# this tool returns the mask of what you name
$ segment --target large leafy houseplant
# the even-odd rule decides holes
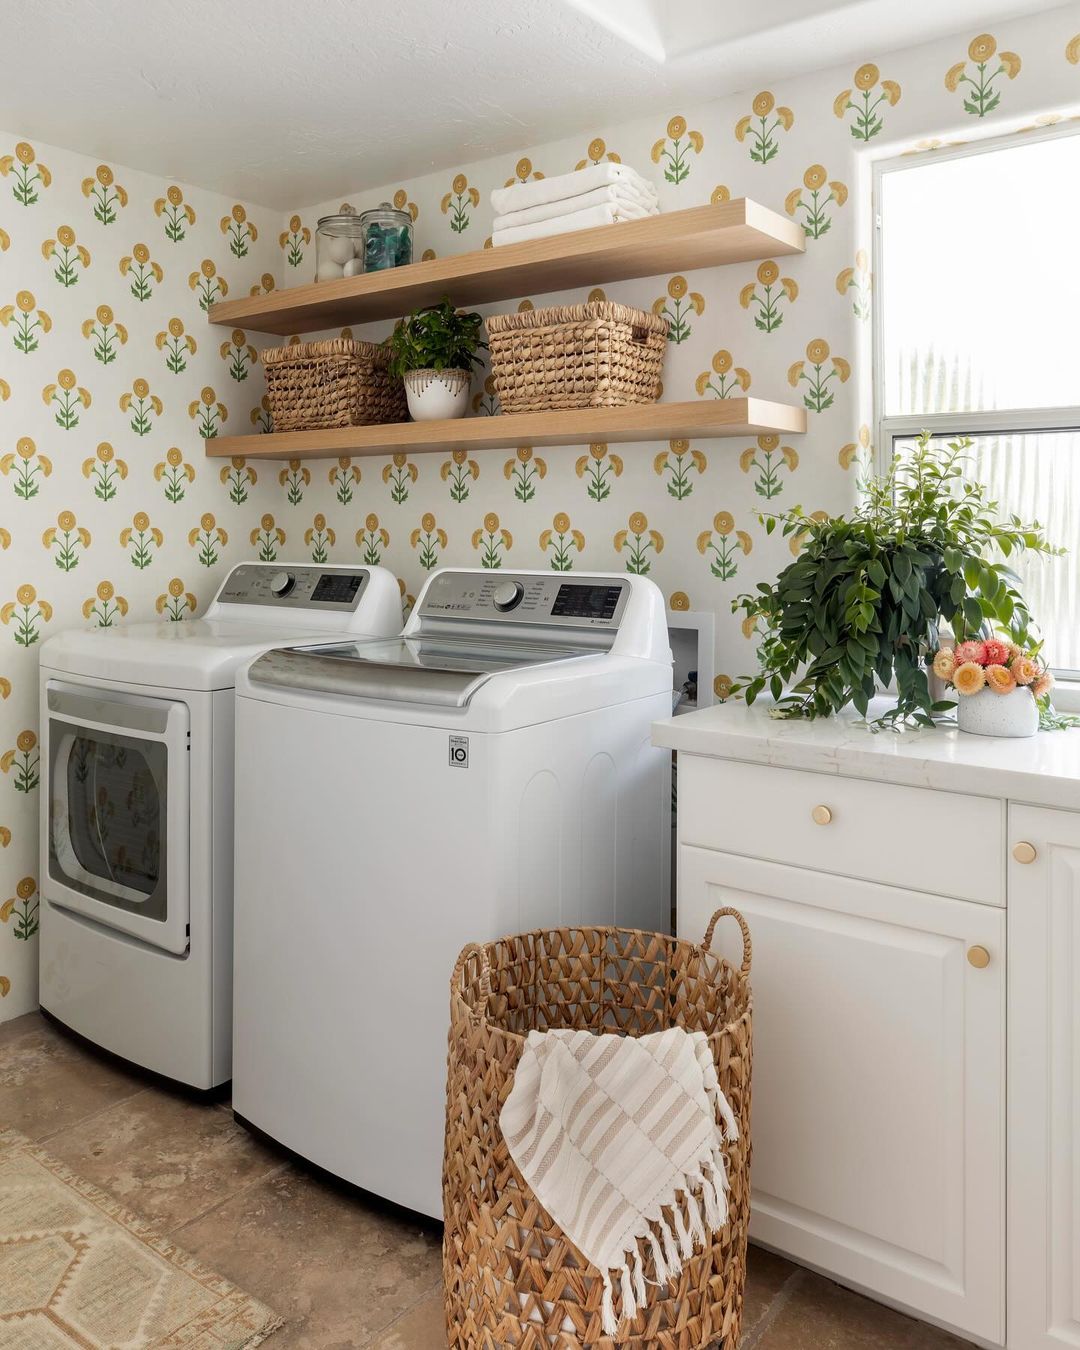
[[[480,336],[482,317],[476,312],[458,312],[447,297],[442,302],[416,310],[398,323],[387,341],[391,351],[390,372],[400,378],[410,371],[425,370],[449,371],[454,370],[470,371],[480,360],[478,349],[486,347]]]
[[[835,714],[851,703],[865,718],[871,698],[895,679],[898,703],[880,721],[932,725],[935,715],[952,710],[953,704],[933,701],[924,660],[935,647],[939,625],[948,623],[959,641],[998,629],[1037,651],[1032,619],[1008,560],[1021,550],[1056,555],[1038,523],[1023,523],[1015,514],[1003,519],[985,486],[966,475],[970,439],[941,444],[923,433],[912,452],[896,455],[887,474],[870,479],[853,515],[819,519],[797,509],[763,518],[767,532],[800,537],[801,551],[773,583],[759,583],[756,593],[739,596],[732,606],[760,624],[759,673],[734,685],[750,704],[766,688],[775,700],[777,715],[815,718]]]

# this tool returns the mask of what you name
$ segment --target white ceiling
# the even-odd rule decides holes
[[[0,87],[0,128],[276,208],[307,204],[579,132],[590,135],[617,120],[750,88],[760,81],[838,64],[1049,6],[1039,0],[731,0],[310,0],[68,0],[3,0],[6,59]]]

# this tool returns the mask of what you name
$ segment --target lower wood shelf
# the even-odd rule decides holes
[[[807,429],[804,409],[755,398],[732,398],[486,417],[220,437],[205,440],[208,457],[280,460],[436,452],[460,448],[481,449],[710,438],[803,433]]]

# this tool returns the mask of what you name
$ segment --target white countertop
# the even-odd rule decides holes
[[[760,699],[751,709],[741,703],[721,704],[657,722],[653,727],[653,744],[686,753],[1014,800],[1031,804],[1080,810],[1080,729],[1042,732],[1033,737],[1015,739],[982,737],[945,727],[898,732],[868,730],[852,708],[833,718],[814,720],[778,720],[769,716],[769,701]],[[878,716],[891,705],[888,699],[872,702],[869,716]]]

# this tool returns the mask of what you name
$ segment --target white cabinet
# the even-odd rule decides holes
[[[697,941],[716,907],[732,903],[748,915],[754,943],[753,1237],[798,1261],[986,1345],[1016,1350],[1080,1350],[1080,731],[1009,740],[939,729],[873,735],[852,711],[815,722],[773,719],[767,707],[729,704],[656,724],[653,741],[678,752],[678,930]]]
[[[679,934],[699,941],[710,916],[721,905],[734,904],[748,917],[754,942],[753,1238],[897,1304],[1000,1345],[1004,1337],[1005,910],[684,844],[679,851]],[[759,804],[763,812],[785,797],[785,770],[762,770],[776,780]],[[688,820],[697,820],[702,804],[685,801],[687,759],[681,759],[680,800]],[[749,814],[756,804],[742,797],[738,809]],[[897,821],[898,840],[916,841]]]
[[[1009,1346],[1017,1350],[1056,1350],[1080,1346],[1080,813],[1016,806],[1009,810],[1009,1114],[1008,1161],[1009,1183],[1008,1318]]]

